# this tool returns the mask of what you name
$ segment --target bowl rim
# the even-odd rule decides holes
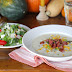
[[[24,36],[23,35],[22,41],[23,47],[27,49],[27,50],[35,55],[37,55],[41,57],[48,58],[46,57],[51,58],[55,58],[59,59],[63,58],[61,59],[69,58],[70,58],[71,60],[72,56],[68,56],[62,57],[64,56],[60,57],[57,57],[47,56],[36,53],[32,51],[28,48],[25,46],[27,45],[25,45],[23,40]],[[27,32],[25,35],[29,32],[30,32],[35,29],[42,27],[49,26],[60,26],[64,27],[71,28],[71,27],[64,25],[52,24],[48,25],[45,25],[36,27]],[[68,60],[69,60],[70,59],[68,59]]]

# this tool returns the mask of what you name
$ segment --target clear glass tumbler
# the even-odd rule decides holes
[[[64,7],[65,13],[66,25],[68,26],[72,26],[72,0],[64,0]]]

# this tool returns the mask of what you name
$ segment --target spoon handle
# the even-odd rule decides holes
[[[66,41],[70,43],[71,42],[72,42],[72,41],[68,41]]]

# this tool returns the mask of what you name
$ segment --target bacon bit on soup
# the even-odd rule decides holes
[[[64,40],[63,45],[67,45],[69,44],[65,41]]]
[[[59,50],[61,52],[65,51],[64,50],[64,46],[65,47],[69,49],[71,48],[63,45],[68,45],[67,41],[64,41],[60,39],[47,39],[46,41],[45,39],[46,43],[48,44],[52,47],[51,48]],[[43,40],[41,43],[40,41],[40,44],[44,44],[45,43]]]
[[[59,49],[60,52],[63,52],[65,50],[63,49]]]
[[[40,43],[40,44],[44,44],[44,41],[43,41],[41,42]]]

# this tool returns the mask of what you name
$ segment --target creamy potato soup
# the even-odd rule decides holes
[[[32,43],[32,48],[34,48],[38,53],[39,54],[47,56],[56,57],[70,56],[72,55],[72,42],[68,42],[68,41],[72,41],[72,37],[67,35],[59,34],[44,34],[46,35],[42,35],[34,39]]]

